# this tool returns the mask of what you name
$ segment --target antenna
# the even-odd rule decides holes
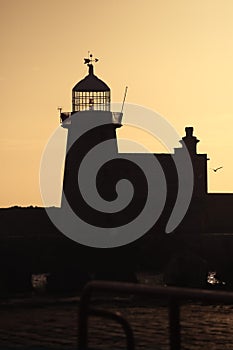
[[[121,111],[120,113],[124,112],[123,111],[125,101],[127,93],[128,88],[126,85],[125,90],[122,106]]]
[[[59,110],[60,113],[60,115],[63,108],[60,106],[56,109]]]

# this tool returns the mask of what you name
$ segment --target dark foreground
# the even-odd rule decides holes
[[[77,348],[77,329],[78,321],[77,317],[78,307],[78,298],[67,297],[60,300],[60,302],[45,305],[25,307],[21,306],[2,310],[0,320],[0,348],[45,349],[73,349]],[[182,349],[233,349],[232,329],[233,319],[233,306],[229,305],[225,306],[221,305],[214,306],[197,303],[188,303],[181,307],[182,343]],[[166,306],[160,303],[150,302],[146,301],[145,306],[143,300],[136,302],[129,299],[124,299],[116,300],[116,297],[113,302],[100,301],[96,302],[98,306],[110,310],[118,310],[122,312],[132,324],[135,335],[136,345],[136,349],[168,349],[168,333],[167,310]],[[100,349],[125,349],[125,339],[120,327],[114,323],[109,321],[103,321],[94,317],[90,321],[90,346]]]
[[[77,349],[78,333],[78,313],[80,301],[80,295],[67,295],[29,294],[17,298],[5,299],[1,301],[0,326],[0,349]],[[112,297],[103,295],[94,298],[92,302],[96,308],[112,311],[120,311],[131,323],[135,337],[136,349],[169,349],[168,316],[167,303],[163,300],[144,297],[116,295]],[[233,305],[211,305],[204,303],[187,301],[181,308],[181,331],[182,349],[192,350],[203,349],[233,349],[232,327],[233,321]],[[125,349],[125,337],[120,326],[112,321],[91,317],[89,326],[89,347],[97,349]],[[144,283],[151,285],[160,285],[160,276],[144,275],[138,277]]]

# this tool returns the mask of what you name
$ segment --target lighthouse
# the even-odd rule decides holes
[[[72,92],[72,112],[66,113],[60,112],[61,127],[68,129],[67,139],[65,164],[63,181],[62,206],[69,205],[75,213],[83,220],[94,225],[104,227],[107,225],[105,221],[106,217],[104,215],[97,215],[98,207],[96,211],[85,201],[85,188],[81,190],[79,184],[79,172],[81,165],[85,163],[86,156],[91,153],[93,149],[97,149],[95,160],[102,157],[104,152],[104,147],[98,152],[98,145],[104,145],[104,142],[112,140],[108,144],[107,151],[112,154],[113,159],[118,151],[117,146],[116,131],[121,125],[122,113],[111,112],[111,92],[108,85],[94,74],[94,64],[99,61],[90,54],[84,61],[88,69],[88,74],[73,87]],[[96,182],[99,187],[104,188],[104,183],[108,181],[105,177]],[[89,164],[85,176],[88,177],[92,171],[92,164]]]

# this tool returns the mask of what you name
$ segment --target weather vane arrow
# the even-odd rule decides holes
[[[88,52],[88,58],[84,58],[84,64],[88,64],[87,65],[94,63],[92,62],[97,62],[100,60],[97,58],[93,58],[93,55],[89,53],[91,52],[89,50]]]

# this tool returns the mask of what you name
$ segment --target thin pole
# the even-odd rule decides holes
[[[179,350],[181,349],[181,345],[180,326],[180,311],[178,303],[178,301],[174,299],[176,298],[170,298],[169,303],[169,323],[170,333],[169,331],[170,339],[170,349],[173,350]]]
[[[121,111],[122,114],[123,110],[123,109],[125,101],[128,88],[126,85],[123,101]]]

